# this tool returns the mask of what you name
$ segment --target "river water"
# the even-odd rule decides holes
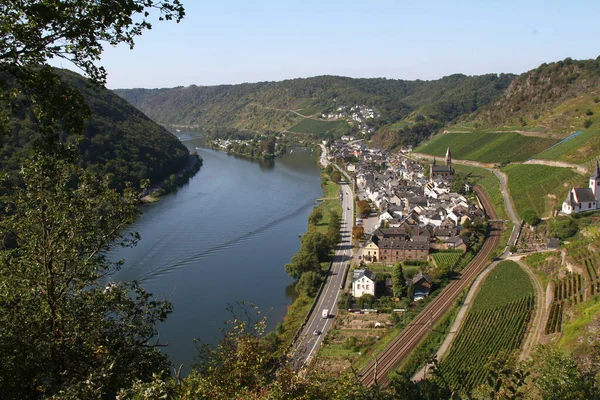
[[[263,163],[234,157],[218,151],[202,148],[202,139],[178,133],[184,144],[192,151],[197,150],[205,162],[198,173],[184,186],[175,193],[164,196],[159,202],[144,206],[142,215],[129,229],[141,234],[141,240],[135,248],[114,250],[109,257],[114,260],[124,259],[125,263],[120,271],[113,275],[112,280],[136,281],[159,298],[167,298],[173,303],[174,311],[159,328],[161,341],[170,343],[165,349],[174,365],[184,364],[184,373],[195,356],[193,339],[198,338],[201,342],[215,344],[220,336],[220,329],[230,317],[225,307],[238,301],[257,303],[262,313],[268,313],[269,330],[284,319],[287,307],[294,299],[293,280],[284,272],[284,266],[299,248],[299,234],[306,231],[308,217],[316,199],[322,195],[317,160],[309,151],[297,150],[274,161]]]

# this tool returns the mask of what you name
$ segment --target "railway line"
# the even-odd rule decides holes
[[[440,294],[428,304],[416,318],[372,361],[360,372],[359,379],[363,384],[368,386],[375,385],[388,386],[390,382],[388,375],[418,344],[447,311],[464,289],[468,287],[475,278],[489,263],[489,257],[499,244],[502,232],[502,222],[498,220],[494,209],[486,193],[478,188],[474,188],[491,222],[490,234],[479,252],[476,256],[461,273],[460,278],[448,284]]]

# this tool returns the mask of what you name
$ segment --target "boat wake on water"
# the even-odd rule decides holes
[[[191,254],[186,257],[170,261],[157,266],[138,277],[136,280],[141,283],[155,279],[164,275],[188,266],[195,264],[199,261],[224,250],[229,249],[234,246],[242,243],[258,235],[261,235],[290,218],[296,216],[304,211],[309,207],[313,208],[314,200],[309,200],[296,209],[292,213],[287,213],[269,221],[263,225],[250,231],[239,235],[231,239],[215,245],[196,253]]]

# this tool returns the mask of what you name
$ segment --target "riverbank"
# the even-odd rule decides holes
[[[329,269],[331,261],[329,258],[335,249],[335,244],[339,238],[330,239],[328,256],[326,260],[320,260],[320,271],[306,271],[299,276],[295,284],[298,296],[294,302],[289,306],[283,322],[278,325],[275,334],[277,338],[278,350],[283,357],[297,339],[299,333],[306,322],[307,317],[323,284],[325,275]],[[342,211],[339,201],[339,185],[333,182],[325,170],[321,168],[321,186],[323,190],[322,201],[314,207],[308,219],[307,233],[313,230],[324,237],[332,236],[334,231],[339,232],[339,221]],[[302,247],[292,258],[292,262],[306,250]]]
[[[140,194],[140,198],[143,203],[152,203],[160,200],[160,197],[164,195],[172,192],[189,181],[189,179],[195,175],[203,164],[203,159],[196,153],[190,153],[186,166],[176,174],[171,174],[169,178]]]

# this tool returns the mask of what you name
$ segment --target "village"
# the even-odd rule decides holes
[[[391,266],[396,263],[406,262],[426,265],[431,258],[429,254],[448,251],[465,253],[469,247],[470,229],[475,221],[484,222],[485,214],[474,196],[469,195],[471,187],[460,187],[461,194],[451,191],[454,173],[450,148],[441,166],[435,160],[428,170],[422,165],[406,156],[406,152],[390,153],[377,149],[369,149],[361,140],[350,143],[337,143],[332,146],[330,160],[344,168],[353,178],[358,201],[369,204],[370,210],[367,215],[357,215],[356,224],[362,237],[356,237],[358,246],[355,259],[367,268],[371,265]],[[354,297],[360,297],[366,293],[376,296],[374,274],[366,270],[355,269],[352,291]],[[420,274],[421,279],[428,280],[428,274]],[[351,164],[350,159],[359,161]]]
[[[439,290],[470,261],[481,245],[487,223],[484,211],[468,185],[454,185],[455,172],[452,166],[452,154],[448,147],[445,159],[426,165],[410,158],[410,148],[394,153],[366,146],[362,140],[351,141],[343,140],[330,145],[327,159],[341,169],[354,190],[356,207],[353,234],[353,257],[350,263],[344,291],[338,303],[339,312],[319,358],[333,369],[346,367],[363,351],[367,351],[400,321],[410,319],[422,309],[433,292]]]

